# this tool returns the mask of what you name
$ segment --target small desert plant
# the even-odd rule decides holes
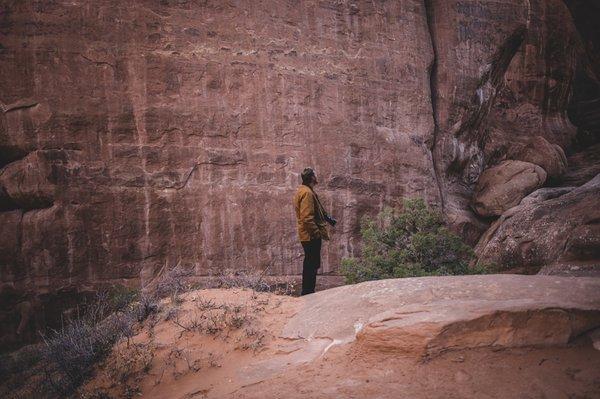
[[[124,309],[139,298],[140,292],[136,289],[120,285],[116,285],[108,289],[105,293],[108,304],[111,309],[115,311],[120,311]]]
[[[422,199],[405,200],[402,212],[398,213],[389,208],[384,209],[376,218],[364,218],[361,224],[361,233],[363,240],[362,256],[358,259],[343,259],[341,269],[347,283],[354,283],[371,280],[419,276],[473,274],[486,272],[483,267],[469,267],[469,263],[474,259],[473,250],[456,235],[447,229],[440,214],[431,210]]]
[[[248,342],[244,342],[241,346],[241,350],[251,350],[256,352],[257,350],[265,345],[264,342],[265,337],[264,333],[257,329],[253,327],[247,327],[244,331],[246,339],[247,338],[251,340]]]
[[[139,302],[128,304],[126,308],[121,307],[121,311],[115,312],[108,293],[99,293],[95,301],[85,306],[83,314],[78,317],[58,330],[51,330],[49,334],[43,336],[45,347],[42,353],[45,365],[46,379],[51,389],[62,396],[69,396],[88,378],[95,364],[105,358],[117,340],[124,337],[128,339],[133,336],[135,323],[143,321],[150,314],[158,309],[156,302],[152,297],[141,296]]]
[[[118,335],[117,331],[106,329],[97,329],[90,319],[83,318],[75,320],[60,330],[52,331],[48,337],[43,337],[46,345],[45,357],[47,358],[49,365],[47,372],[48,381],[53,389],[62,395],[69,395],[88,377],[93,365],[104,357],[110,350]]]
[[[151,315],[157,313],[159,310],[159,304],[158,300],[154,295],[148,294],[143,294],[139,297],[139,301],[134,304],[130,311],[131,314],[136,318],[138,322],[142,322]]]
[[[108,373],[109,376],[114,380],[121,382],[125,382],[129,377],[138,373],[146,373],[150,370],[152,361],[154,357],[154,350],[150,345],[138,344],[131,344],[133,345],[124,346],[115,351]]]
[[[156,288],[156,295],[159,297],[165,297],[170,296],[172,303],[179,303],[180,300],[178,295],[189,290],[191,286],[188,279],[193,275],[193,270],[185,268],[177,264],[173,269],[168,270],[159,281]]]
[[[223,305],[217,305],[214,300],[210,299],[205,299],[201,297],[198,297],[193,300],[197,303],[196,304],[197,308],[202,311],[217,309],[218,309]]]
[[[271,285],[267,283],[264,279],[265,274],[267,270],[266,270],[261,273],[255,271],[237,270],[225,270],[217,275],[217,287],[222,288],[249,288],[255,291],[262,292],[268,292],[272,290]]]

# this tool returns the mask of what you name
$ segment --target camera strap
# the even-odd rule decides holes
[[[321,216],[321,220],[325,221],[325,215],[327,215],[327,213],[325,209],[321,203],[318,196],[314,191],[313,189],[309,187],[311,190],[311,191],[315,197],[316,201],[316,203],[318,203],[319,212],[324,214],[319,216]]]

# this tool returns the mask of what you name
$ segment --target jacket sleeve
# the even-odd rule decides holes
[[[310,193],[306,193],[301,197],[300,202],[300,207],[299,218],[302,225],[305,230],[309,235],[311,239],[319,238],[320,234],[319,229],[315,221],[315,208],[314,197]]]

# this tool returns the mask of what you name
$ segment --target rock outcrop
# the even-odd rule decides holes
[[[428,2],[436,63],[432,74],[433,100],[436,129],[433,154],[445,212],[458,231],[473,244],[489,226],[469,210],[474,188],[484,170],[510,158],[511,153],[518,152],[513,147],[529,137],[542,136],[548,143],[566,148],[576,136],[577,130],[567,117],[571,85],[577,66],[582,63],[583,51],[577,47],[578,34],[567,7],[561,0],[507,1],[501,2],[441,0]]]
[[[507,154],[507,158],[531,163],[539,166],[546,172],[548,179],[557,180],[561,178],[565,172],[567,165],[567,160],[564,151],[559,145],[551,144],[541,136],[535,136],[527,139],[523,144],[515,142],[510,146]]]
[[[377,350],[387,350],[419,357],[432,357],[444,351],[485,346],[512,347],[535,345],[564,345],[577,336],[600,326],[600,294],[592,292],[600,287],[598,279],[584,279],[573,282],[577,292],[558,294],[563,289],[568,290],[569,279],[557,277],[537,277],[506,275],[483,276],[413,278],[377,281],[336,288],[306,297],[302,308],[285,326],[282,336],[289,339],[299,338],[326,337],[336,343],[353,342]]]
[[[299,274],[301,248],[295,236],[291,198],[303,167],[314,166],[322,182],[319,191],[327,209],[340,220],[332,243],[324,247],[323,272],[334,272],[341,258],[358,249],[358,218],[387,204],[399,204],[404,196],[424,196],[432,205],[440,202],[429,149],[434,130],[428,70],[434,59],[423,1],[345,4],[336,1],[291,3],[273,1],[262,3],[125,2],[105,0],[82,5],[77,3],[3,2],[2,13],[0,146],[0,204],[10,220],[16,209],[25,212],[22,221],[11,222],[10,235],[18,234],[17,246],[1,268],[15,271],[0,276],[3,283],[44,292],[66,284],[79,285],[126,279],[149,280],[165,263],[193,265],[198,276],[226,268],[267,268],[272,275]]]
[[[436,277],[376,281],[341,287],[298,298],[284,297],[246,291],[205,290],[185,294],[180,305],[165,304],[165,312],[176,314],[176,323],[160,315],[114,352],[86,388],[91,392],[105,391],[115,397],[120,389],[136,387],[144,398],[186,398],[199,391],[206,398],[233,397],[282,397],[323,398],[368,397],[397,398],[407,394],[410,398],[454,397],[478,397],[483,388],[487,397],[510,397],[533,390],[532,381],[544,380],[544,391],[583,396],[596,386],[600,353],[593,349],[594,330],[600,327],[600,280],[593,278],[576,279],[552,276],[489,275],[485,276]],[[223,308],[233,309],[242,308],[243,321],[233,329],[210,333],[193,326]],[[568,367],[584,370],[575,381],[569,379]],[[513,357],[526,358],[536,367],[526,367],[515,361]],[[145,367],[137,361],[143,352],[151,359]],[[551,357],[558,369],[539,366]],[[114,384],[120,370],[126,370],[121,384]],[[476,369],[482,374],[479,378],[467,379]],[[481,387],[493,379],[492,389]],[[432,378],[421,380],[421,373]]]
[[[529,272],[538,272],[543,266],[558,272],[572,269],[581,270],[585,275],[590,269],[598,272],[600,268],[600,254],[598,250],[600,241],[600,209],[597,202],[600,197],[600,174],[584,185],[574,189],[544,189],[542,193],[534,192],[531,198],[525,198],[521,204],[504,213],[485,234],[475,249],[480,261],[494,264],[503,269],[519,269]]]
[[[543,185],[546,180],[547,174],[541,167],[529,162],[515,161],[504,161],[498,165],[485,170],[478,179],[473,195],[473,208],[478,215],[486,217],[494,216],[498,216],[519,203],[522,199],[535,190]]]

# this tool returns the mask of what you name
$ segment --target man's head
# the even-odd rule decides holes
[[[307,185],[312,187],[318,183],[317,179],[316,174],[312,168],[306,168],[302,171],[301,176],[302,180],[302,184]]]

